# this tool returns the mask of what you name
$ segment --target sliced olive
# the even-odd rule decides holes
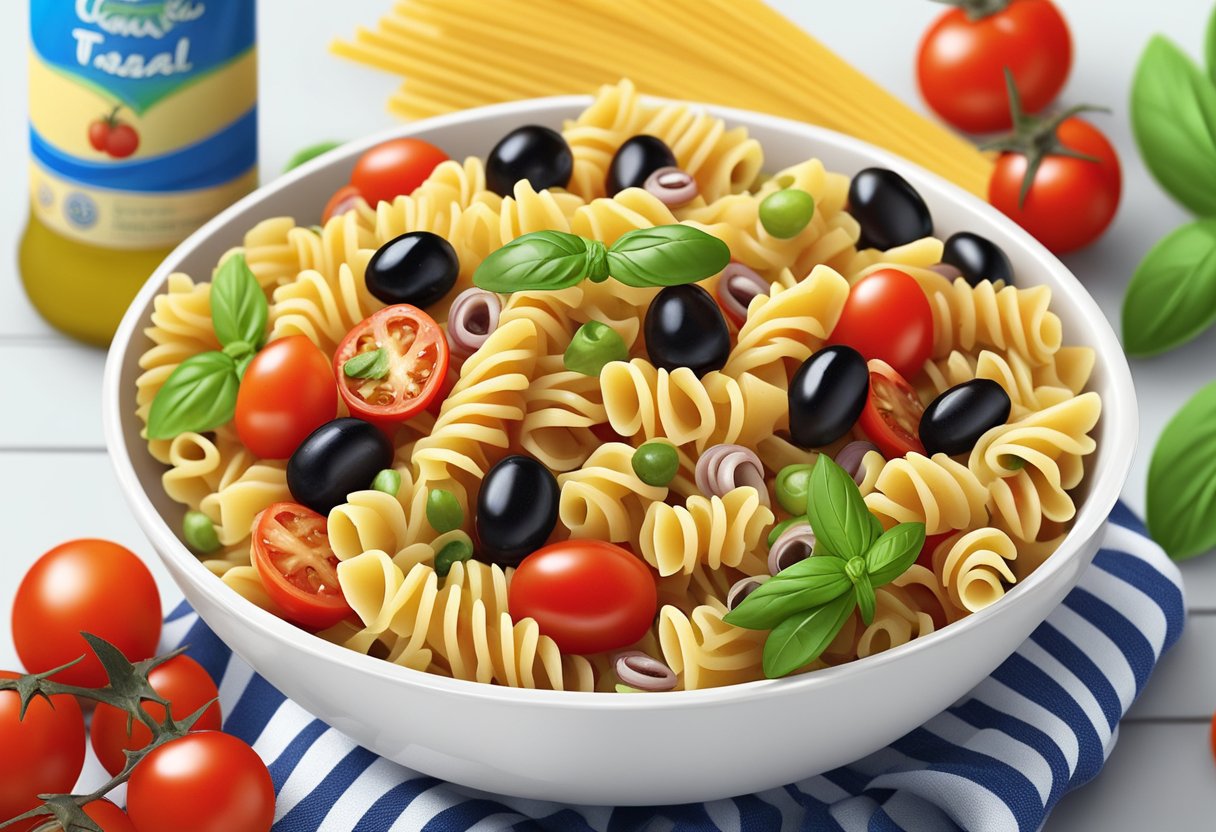
[[[428,231],[413,231],[394,238],[380,247],[369,262],[366,271],[366,284],[371,294],[386,305],[409,304],[424,308],[442,299],[454,286],[459,273],[459,259],[453,246],[443,237]]]
[[[660,139],[651,135],[636,135],[626,141],[619,147],[610,164],[605,184],[607,192],[610,196],[630,187],[642,188],[651,174],[660,169],[676,167],[677,162],[670,148]]]
[[[486,161],[486,180],[488,188],[501,196],[513,195],[515,184],[521,180],[528,180],[534,190],[567,186],[573,171],[573,154],[561,134],[550,128],[538,125],[526,125],[508,133],[490,152]]]
[[[933,235],[933,223],[929,209],[920,195],[903,177],[891,170],[882,168],[868,168],[855,175],[849,187],[848,210],[861,226],[861,238],[858,248],[888,249]]]
[[[792,442],[802,448],[823,447],[844,436],[855,424],[865,405],[869,389],[869,370],[865,359],[859,352],[847,346],[835,345],[821,349],[806,360],[793,376],[788,392],[790,431]]]
[[[730,337],[728,328],[718,305],[707,291],[694,284],[666,287],[656,295],[646,313],[644,327],[647,352],[651,362],[657,367],[671,371],[680,367],[689,367],[699,376],[724,367],[730,351]]]
[[[956,267],[970,285],[974,286],[984,280],[995,282],[1002,279],[1008,286],[1014,283],[1013,269],[1008,257],[1002,249],[986,238],[971,232],[959,232],[948,238],[944,246],[942,262]]]
[[[1000,384],[990,379],[974,379],[946,390],[926,408],[920,422],[919,436],[928,454],[943,453],[951,456],[969,452],[983,434],[992,428],[1004,424],[1009,418],[1011,407],[1010,397]]]
[[[345,417],[333,420],[319,427],[302,442],[289,459],[286,474],[288,488],[296,501],[323,515],[346,501],[350,493],[368,489],[379,472],[391,466],[394,447],[382,431],[370,423],[354,418]]]
[[[544,465],[529,456],[513,455],[505,458],[492,467],[483,480],[477,501],[476,528],[479,545],[478,558],[504,566],[515,566],[527,555],[544,545],[557,523],[559,490],[555,477]]]

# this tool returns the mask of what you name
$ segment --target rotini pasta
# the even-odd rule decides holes
[[[722,497],[691,496],[683,506],[672,506],[658,501],[650,504],[640,531],[639,551],[644,558],[662,577],[677,573],[692,574],[700,563],[715,569],[725,566],[735,567],[748,574],[756,574],[763,568],[755,553],[763,533],[774,523],[772,510],[763,505],[755,488],[744,486],[732,490]]]

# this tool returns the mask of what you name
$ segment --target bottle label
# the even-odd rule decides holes
[[[146,249],[172,246],[256,185],[257,89],[254,0],[31,0],[30,123],[32,203],[40,221],[67,237],[107,248]]]

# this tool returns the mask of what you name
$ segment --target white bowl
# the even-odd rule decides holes
[[[1091,385],[1104,399],[1096,453],[1088,459],[1080,509],[1064,545],[1035,572],[996,604],[924,638],[861,661],[797,677],[708,690],[632,696],[521,690],[442,678],[358,654],[309,635],[248,603],[207,571],[176,535],[184,509],[167,499],[159,482],[163,469],[147,452],[135,414],[135,380],[154,301],[172,271],[205,278],[224,251],[241,243],[244,232],[265,218],[287,215],[311,223],[332,192],[346,182],[355,159],[367,148],[396,136],[418,136],[436,143],[455,158],[484,153],[508,130],[530,122],[556,127],[590,103],[587,97],[562,97],[491,106],[397,127],[344,146],[259,189],[224,212],[181,244],[151,277],[131,306],[114,339],[104,377],[105,438],[124,494],[146,534],[202,619],[255,670],[310,712],[373,751],[418,771],[479,789],[525,797],[588,804],[642,805],[698,801],[753,792],[812,776],[869,754],[916,727],[957,700],[1007,658],[1072,588],[1098,548],[1099,532],[1128,475],[1137,429],[1137,409],[1130,373],[1119,343],[1099,308],[1066,267],[1014,223],[977,198],[901,158],[831,131],[771,116],[710,106],[709,111],[747,129],[762,142],[770,171],[815,156],[831,170],[849,173],[874,165],[896,169],[916,187],[931,207],[939,237],[965,228],[988,236],[1010,255],[1020,284],[1048,284],[1068,342],[1089,345],[1099,354]]]

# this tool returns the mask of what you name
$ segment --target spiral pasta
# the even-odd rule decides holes
[[[1008,563],[1017,559],[1018,552],[1014,542],[1001,530],[988,527],[962,534],[955,534],[943,541],[934,551],[932,557],[934,570],[954,605],[969,612],[975,612],[992,604],[1005,594],[1006,586],[1015,583],[1016,577]]]
[[[350,494],[345,503],[332,509],[328,516],[328,533],[331,547],[339,560],[347,560],[370,550],[386,551],[403,570],[418,560],[414,548],[418,544],[428,544],[437,536],[425,518],[425,507],[430,488],[423,484],[416,484],[408,467],[397,466],[402,483],[396,496],[381,491],[367,490]],[[470,516],[465,493],[458,488],[452,488],[466,518]],[[422,560],[429,560],[429,552],[423,552]]]
[[[982,281],[973,288],[962,278],[957,278],[949,287],[928,292],[934,319],[935,339],[933,353],[935,357],[944,357],[955,349],[970,350],[987,347],[1016,352],[1035,366],[1049,362],[1062,344],[1062,327],[1059,317],[1049,310],[1051,291],[1049,287],[1037,286],[1023,289],[1012,286],[996,289],[990,281]]]
[[[1036,385],[1033,369],[1016,351],[1002,356],[990,350],[982,350],[977,357],[956,350],[943,359],[927,362],[924,371],[930,385],[927,398],[931,398],[954,386],[977,378],[997,381],[1009,396],[1011,404],[1011,418],[1017,420],[1033,412],[1055,405],[1073,397],[1074,392],[1065,386]]]
[[[889,461],[883,468],[874,485],[874,491],[864,497],[867,507],[888,526],[904,522],[924,522],[928,536],[954,529],[971,529],[985,524],[988,516],[986,506],[987,490],[968,467],[941,453],[928,457],[911,452],[904,458]]]
[[[669,490],[665,487],[648,485],[638,478],[632,467],[633,447],[620,443],[607,443],[595,449],[579,469],[558,476],[559,490],[559,519],[572,538],[605,540],[611,542],[633,541],[650,505],[665,499]]]
[[[763,678],[762,661],[765,632],[732,627],[722,620],[727,611],[721,602],[712,600],[696,607],[688,614],[673,606],[665,606],[660,610],[657,628],[657,636],[663,659],[677,675],[680,688],[688,690],[740,683]]]
[[[689,498],[682,507],[659,502],[650,504],[640,530],[639,550],[643,558],[664,577],[679,572],[690,574],[702,563],[714,570],[724,566],[736,567],[749,574],[759,574],[763,560],[755,553],[763,534],[774,521],[775,516],[767,506],[763,505],[755,488],[744,486],[732,490],[722,497],[697,495]]]
[[[526,412],[520,430],[520,446],[551,469],[558,472],[570,471],[582,465],[599,442],[590,428],[605,421],[606,415],[597,378],[580,373],[565,370],[561,356],[547,356],[537,361],[537,375],[526,395]]]

